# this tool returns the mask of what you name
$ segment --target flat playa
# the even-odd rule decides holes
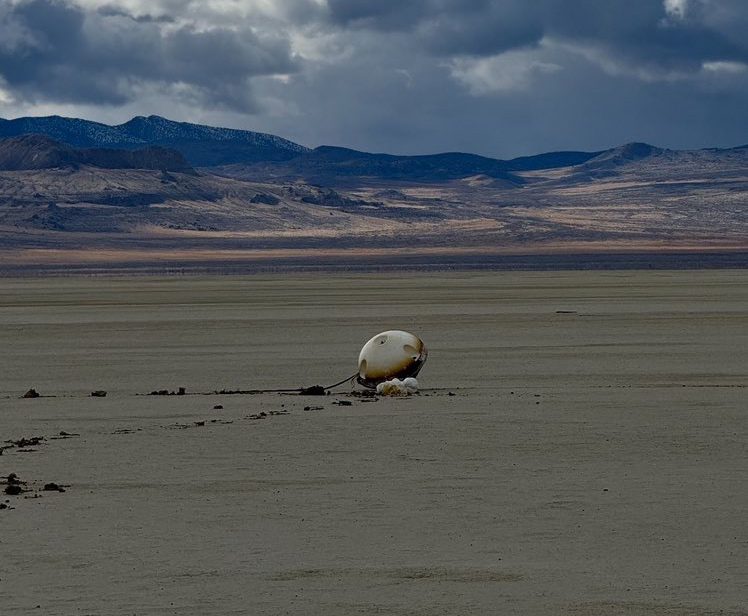
[[[0,279],[0,441],[45,435],[39,446],[6,448],[0,457],[0,477],[15,472],[32,492],[1,498],[13,508],[0,510],[0,613],[5,614],[176,614],[409,615],[504,614],[680,616],[748,614],[748,270],[712,271],[528,272],[261,276],[198,278]],[[354,372],[359,348],[371,335],[394,326],[420,334],[431,350],[418,397],[369,401],[352,396],[345,387],[324,398],[273,394],[208,396],[193,392],[329,384]],[[137,396],[153,390],[187,388],[186,396]],[[46,481],[69,486],[64,493],[40,491]],[[18,399],[31,386],[45,397]],[[88,397],[98,388],[109,391],[106,398]],[[51,439],[62,431],[80,436]]]

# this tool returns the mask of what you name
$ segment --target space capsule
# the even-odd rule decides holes
[[[427,358],[428,353],[425,345],[421,339],[410,333],[398,330],[390,330],[378,334],[369,340],[363,347],[360,353],[358,362],[359,368],[357,379],[358,383],[368,388],[376,388],[378,384],[395,378],[402,379],[417,376]]]

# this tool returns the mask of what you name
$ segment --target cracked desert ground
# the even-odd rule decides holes
[[[684,616],[748,614],[748,270],[716,271],[376,274],[221,277],[0,279],[0,441],[45,435],[39,446],[5,448],[0,457],[0,481],[15,472],[29,492],[0,498],[0,581],[2,614],[193,615],[217,614],[368,615],[544,614],[582,616]],[[286,395],[199,395],[214,390],[294,387],[335,382],[354,372],[359,349],[374,333],[394,327],[415,332],[431,350],[417,397],[373,400],[353,396],[347,386],[324,398]],[[141,396],[151,390],[186,388],[186,396]],[[68,486],[64,493],[41,491],[47,481]],[[33,386],[41,398],[20,399]],[[106,398],[90,398],[92,390],[107,390]]]

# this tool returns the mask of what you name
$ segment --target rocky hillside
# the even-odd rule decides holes
[[[705,184],[713,183],[723,180],[744,179],[748,174],[748,146],[724,149],[712,148],[697,150],[677,150],[665,149],[642,143],[630,143],[601,153],[579,165],[571,166],[563,170],[562,181],[581,185],[593,182],[602,182],[618,180],[640,183],[644,182],[651,183],[670,184],[687,182]]]
[[[86,120],[56,116],[42,117],[29,117],[0,121],[0,137],[8,137],[31,133],[44,134],[55,140],[77,148],[99,148],[136,149],[148,146],[159,146],[178,149],[193,166],[209,166],[261,160],[265,161],[286,160],[307,151],[307,148],[276,136],[257,132],[213,127],[181,122],[176,122],[154,115],[147,117],[138,116],[121,125],[111,126]]]
[[[79,149],[56,141],[44,135],[30,134],[0,140],[0,170],[9,171],[49,169],[85,165],[109,169],[149,169],[195,173],[181,153],[173,149],[151,146],[135,150],[123,150],[100,148]]]

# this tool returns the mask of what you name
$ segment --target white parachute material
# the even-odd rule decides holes
[[[376,393],[385,396],[407,396],[418,392],[418,381],[414,378],[410,377],[403,380],[397,379],[397,378],[379,383],[376,388]]]

